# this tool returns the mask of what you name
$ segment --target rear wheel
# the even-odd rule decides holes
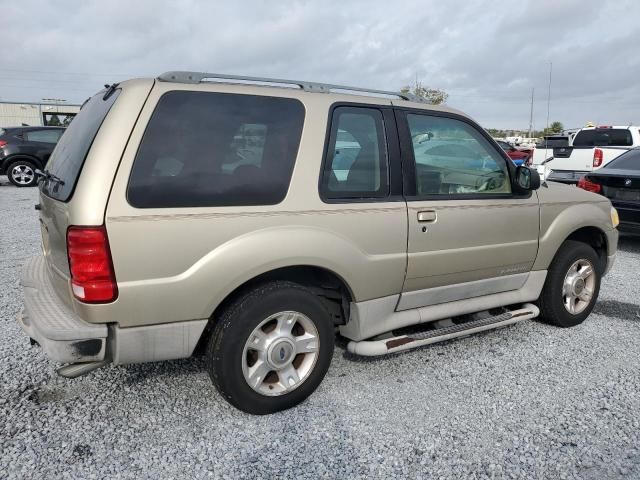
[[[222,313],[213,330],[207,352],[208,369],[213,382],[222,395],[235,407],[252,414],[267,414],[293,407],[308,397],[322,381],[331,361],[334,345],[334,332],[330,317],[321,299],[302,286],[289,282],[278,281],[266,284],[248,292],[237,299]]]
[[[25,160],[18,160],[9,165],[7,172],[8,180],[14,185],[18,187],[31,187],[37,184],[36,167],[32,162]]]
[[[571,327],[582,323],[592,311],[599,293],[601,276],[600,263],[598,256],[594,249],[585,243],[569,240],[564,243],[558,251],[549,270],[543,291],[538,301],[543,319],[549,323],[562,327]]]

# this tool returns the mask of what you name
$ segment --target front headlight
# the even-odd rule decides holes
[[[612,206],[610,211],[611,221],[614,228],[618,226],[620,222],[619,221],[619,216],[617,210],[613,207]]]

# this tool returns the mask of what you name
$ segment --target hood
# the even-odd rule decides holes
[[[550,181],[546,182],[547,188],[543,185],[536,191],[541,205],[554,203],[557,204],[564,203],[568,204],[573,203],[601,203],[610,204],[609,200],[601,195],[584,190],[575,186],[562,184]]]

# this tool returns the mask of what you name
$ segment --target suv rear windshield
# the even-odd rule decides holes
[[[104,101],[104,91],[100,92],[86,102],[62,136],[45,167],[50,174],[60,179],[63,183],[52,180],[41,181],[41,189],[43,193],[55,199],[65,202],[71,198],[78,178],[88,152],[101,125],[118,96],[121,90],[116,90]]]
[[[629,129],[600,129],[581,130],[574,139],[573,144],[574,147],[585,147],[608,146],[631,146],[633,143],[632,135]]]
[[[284,199],[288,188],[300,140],[304,118],[304,106],[297,100],[288,98],[191,91],[173,91],[162,95],[148,124],[134,161],[129,181],[127,196],[130,204],[138,208],[157,208],[277,204]]]

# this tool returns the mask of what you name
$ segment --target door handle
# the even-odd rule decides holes
[[[437,215],[436,211],[432,210],[429,210],[425,211],[419,211],[417,215],[418,222],[429,222],[434,223],[437,219]]]

